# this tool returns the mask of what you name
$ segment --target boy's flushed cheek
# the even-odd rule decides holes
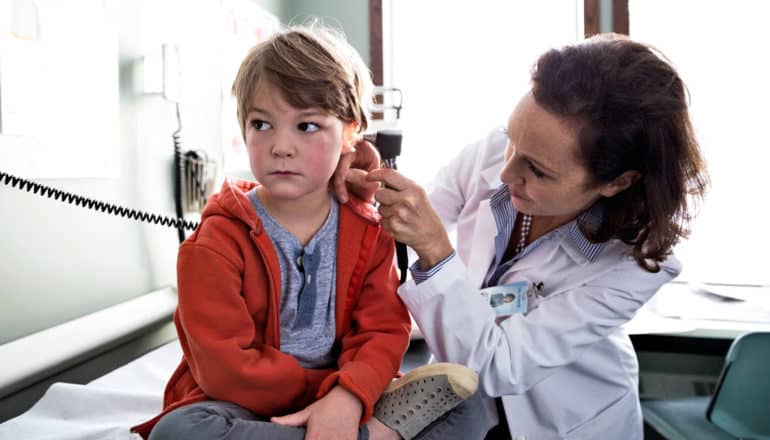
[[[338,151],[337,154],[330,152],[323,153],[321,152],[315,152],[317,153],[306,154],[303,161],[308,168],[318,168],[325,167],[329,164],[335,164],[339,161],[340,155]]]

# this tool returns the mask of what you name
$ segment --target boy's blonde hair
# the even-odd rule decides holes
[[[322,108],[346,123],[354,122],[358,123],[358,132],[363,132],[368,124],[367,114],[373,88],[370,72],[358,53],[339,32],[316,24],[306,26],[295,26],[279,32],[252,48],[241,64],[231,91],[237,100],[237,113],[242,134],[245,138],[247,115],[257,88],[262,81],[267,81],[278,89],[287,103],[296,108]]]

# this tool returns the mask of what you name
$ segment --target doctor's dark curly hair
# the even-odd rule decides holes
[[[650,47],[616,34],[601,34],[574,45],[548,51],[539,58],[532,70],[533,94],[537,103],[550,113],[576,124],[579,131],[580,158],[596,184],[607,183],[628,170],[639,171],[640,177],[632,186],[610,198],[604,199],[604,219],[600,225],[592,229],[582,224],[580,229],[593,242],[603,242],[615,237],[633,246],[633,256],[640,266],[649,272],[657,272],[661,261],[671,254],[674,245],[689,234],[689,223],[693,216],[693,204],[702,197],[708,184],[708,178],[688,112],[688,93],[680,77],[668,61]]]

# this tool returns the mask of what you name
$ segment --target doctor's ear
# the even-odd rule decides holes
[[[634,170],[630,170],[624,172],[613,180],[602,187],[600,194],[605,197],[611,197],[625,190],[635,183],[641,176],[639,172]]]
[[[360,137],[358,132],[359,124],[355,120],[344,125],[342,133],[342,153],[350,153],[355,151],[355,146],[359,140]]]

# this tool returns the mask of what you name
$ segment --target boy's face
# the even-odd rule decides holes
[[[263,185],[268,196],[275,200],[310,202],[328,197],[328,182],[334,172],[342,152],[353,147],[350,141],[343,142],[350,130],[340,119],[321,109],[300,109],[292,107],[282,97],[278,89],[264,80],[257,88],[246,118],[245,136],[252,172],[259,183]]]

